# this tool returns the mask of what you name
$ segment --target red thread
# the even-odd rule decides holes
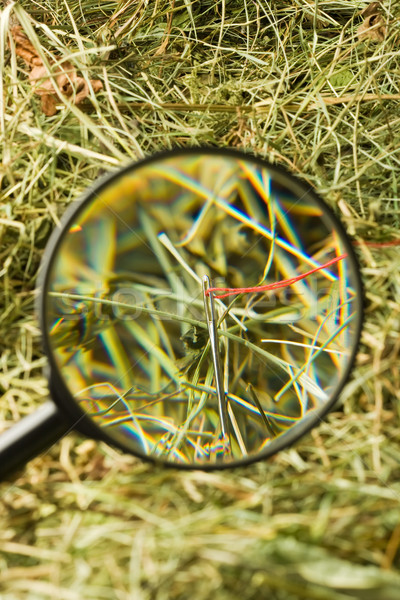
[[[205,293],[209,296],[212,292],[215,298],[222,298],[243,293],[257,293],[287,287],[305,278],[314,273],[330,266],[347,257],[347,254],[343,254],[338,256],[324,264],[296,277],[276,282],[270,284],[252,287],[240,288],[208,288]]]
[[[209,288],[205,293],[209,296],[212,292],[215,298],[222,298],[243,293],[257,293],[287,287],[297,282],[318,271],[330,266],[335,263],[347,257],[347,255],[343,254],[320,266],[294,278],[283,280],[270,284],[258,286],[242,288]],[[376,248],[390,247],[400,245],[400,239],[391,240],[382,242],[353,241],[353,245],[360,245],[364,244],[369,247]]]
[[[394,239],[396,240],[392,240],[383,242],[377,242],[357,241],[353,241],[353,244],[356,245],[360,246],[364,244],[369,247],[374,247],[378,248],[383,247],[388,247],[393,246],[400,245],[400,239]]]

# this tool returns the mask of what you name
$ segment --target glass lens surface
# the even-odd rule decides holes
[[[361,316],[359,280],[356,263],[341,228],[319,200],[293,178],[267,164],[231,153],[172,153],[131,167],[98,186],[70,217],[48,262],[44,293],[44,328],[53,367],[57,367],[68,391],[80,408],[114,441],[135,454],[184,465],[216,466],[261,456],[299,435],[327,411],[348,373],[358,339]]]

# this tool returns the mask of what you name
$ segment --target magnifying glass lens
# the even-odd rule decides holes
[[[133,165],[99,183],[67,217],[46,258],[42,308],[42,323],[52,374],[58,375],[57,404],[72,403],[113,443],[137,455],[184,466],[219,467],[255,460],[272,454],[312,428],[333,404],[351,368],[359,336],[361,319],[361,286],[354,254],[341,225],[323,202],[297,179],[263,161],[228,151],[201,150],[170,153]]]

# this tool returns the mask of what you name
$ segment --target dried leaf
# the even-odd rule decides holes
[[[21,26],[16,26],[11,28],[11,32],[16,48],[16,54],[22,58],[29,65],[35,65],[39,66],[43,64],[41,59],[38,55],[37,51],[30,42],[26,35],[22,31]]]
[[[73,101],[76,105],[80,103],[89,95],[90,91],[89,86],[86,80],[78,75],[76,70],[72,63],[66,61],[49,71],[38,54],[36,50],[22,30],[20,26],[11,27],[11,33],[13,37],[16,49],[16,54],[22,58],[31,69],[29,76],[29,80],[34,88],[34,92],[41,97],[41,107],[43,112],[48,116],[53,116],[57,111],[57,102],[59,93],[67,97],[73,97]],[[95,94],[103,88],[101,80],[89,80]],[[50,59],[50,64],[54,65],[55,61]]]
[[[358,29],[357,33],[359,40],[364,40],[369,39],[373,41],[381,42],[385,39],[387,34],[387,30],[384,19],[379,13],[375,13],[368,16],[361,25]]]
[[[378,42],[382,42],[385,38],[387,34],[387,30],[384,19],[381,13],[381,2],[372,2],[359,13],[365,19],[358,29],[357,33],[359,40],[364,40],[369,39]]]
[[[373,15],[379,14],[381,7],[381,2],[372,2],[359,13],[360,15],[364,17],[364,19],[368,19],[366,18]]]
[[[54,116],[57,112],[57,101],[54,95],[48,95],[50,94],[42,96],[41,100],[41,104],[42,112],[47,116]]]

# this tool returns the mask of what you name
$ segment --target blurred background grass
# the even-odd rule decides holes
[[[39,262],[48,237],[67,206],[103,172],[162,149],[206,144],[237,147],[284,165],[312,184],[335,210],[354,239],[380,242],[399,237],[399,205],[397,185],[400,149],[399,66],[399,1],[382,2],[382,16],[387,28],[382,42],[357,37],[367,2],[348,0],[144,0],[106,1],[24,0],[4,7],[1,16],[1,198],[0,430],[34,410],[48,397],[38,326],[34,314],[34,288]],[[319,428],[295,446],[265,463],[221,474],[187,473],[160,470],[76,435],[70,435],[0,487],[0,599],[9,600],[29,599],[92,600],[242,599],[395,600],[400,597],[400,474],[399,247],[372,248],[361,244],[357,248],[365,284],[366,322],[356,368],[338,407]],[[84,79],[101,79],[104,89],[77,107],[60,98],[58,114],[46,117],[28,79],[29,67],[17,56],[8,31],[18,23],[43,57],[67,57]]]

